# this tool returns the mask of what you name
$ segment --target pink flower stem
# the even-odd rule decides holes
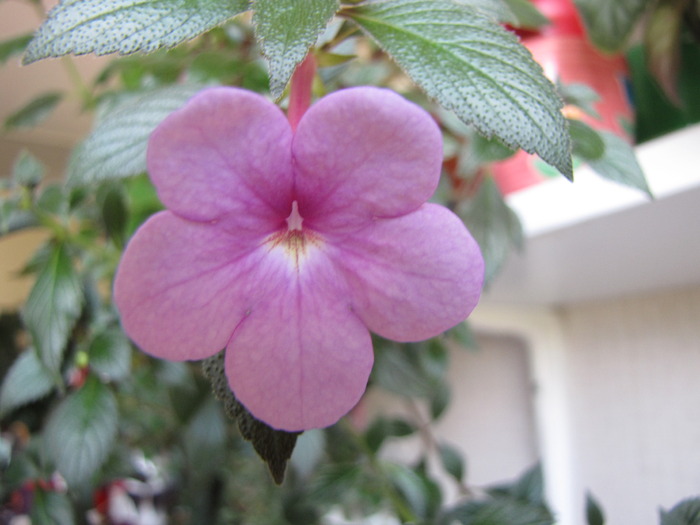
[[[316,70],[316,59],[311,51],[304,60],[297,67],[291,79],[289,104],[287,113],[290,124],[293,130],[295,130],[301,118],[311,103],[312,86]]]

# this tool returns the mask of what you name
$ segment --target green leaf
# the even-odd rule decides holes
[[[510,9],[509,0],[455,0],[455,3],[468,6],[490,17],[499,22],[513,24],[517,22],[514,12]]]
[[[236,421],[241,435],[245,440],[250,441],[258,454],[266,463],[275,482],[280,485],[283,481],[287,463],[293,452],[299,432],[288,432],[277,430],[254,418],[250,413],[235,397],[229,386],[224,367],[224,353],[223,351],[203,361],[203,373],[210,380],[215,396],[224,404],[224,410],[229,417]]]
[[[379,0],[361,5],[347,12],[427,93],[448,109],[453,110],[463,121],[471,123],[484,135],[497,137],[511,148],[521,148],[531,153],[536,153],[568,177],[572,175],[569,135],[561,111],[562,104],[554,89],[528,51],[520,44],[515,36],[475,9],[446,0]]]
[[[66,397],[50,415],[43,433],[47,457],[55,466],[72,488],[79,487],[87,483],[107,458],[116,437],[118,420],[117,403],[112,391],[95,376],[89,376],[82,388]]]
[[[682,501],[668,511],[661,510],[660,513],[661,516],[660,525],[700,525],[700,498],[695,498]]]
[[[580,120],[574,119],[569,119],[569,127],[573,143],[573,153],[578,156],[587,161],[600,159],[604,155],[606,148],[605,143],[599,132]]]
[[[430,508],[430,489],[423,478],[411,469],[403,465],[392,463],[386,463],[382,466],[389,478],[397,488],[413,511],[419,517],[424,518],[428,516]]]
[[[52,375],[39,360],[34,350],[30,348],[22,353],[14,362],[8,371],[0,389],[0,419],[16,408],[40,399],[49,394],[54,387],[54,379]]]
[[[611,52],[620,50],[626,42],[631,32],[650,0],[574,0],[584,20],[588,33],[594,44],[603,50]]]
[[[261,43],[263,54],[268,58],[270,73],[270,89],[275,99],[281,96],[296,67],[305,57],[310,47],[324,30],[327,24],[339,8],[339,0],[306,0],[302,2],[297,0],[253,0],[253,20],[256,36]]]
[[[448,331],[447,334],[450,338],[454,339],[461,347],[468,349],[474,349],[478,348],[478,344],[476,340],[476,337],[468,321],[460,323]]]
[[[382,388],[399,395],[406,397],[418,397],[430,399],[439,383],[439,378],[432,377],[424,367],[418,354],[426,349],[422,345],[398,344],[389,342],[379,348],[375,346],[375,362],[372,372],[372,381]]]
[[[62,244],[53,245],[50,256],[43,264],[39,275],[31,291],[23,312],[23,320],[32,336],[39,359],[56,378],[59,372],[64,351],[74,325],[81,313],[83,297],[79,279],[74,269],[66,246]]]
[[[632,146],[623,139],[611,132],[601,130],[600,135],[606,145],[604,155],[600,158],[589,162],[590,167],[597,173],[607,179],[639,190],[653,198],[652,194],[640,165],[637,160]]]
[[[588,85],[579,83],[571,83],[565,84],[559,83],[556,88],[566,104],[571,104],[576,106],[582,110],[587,114],[599,120],[600,116],[593,105],[601,99],[598,93]]]
[[[429,399],[430,413],[433,420],[439,419],[448,407],[452,397],[452,393],[449,386],[446,382],[442,381],[435,386]]]
[[[356,491],[358,487],[366,487],[367,483],[366,474],[358,463],[333,463],[329,462],[322,465],[314,477],[310,490],[310,492],[314,499],[322,502],[337,501],[347,494]]]
[[[374,420],[365,433],[365,438],[367,445],[373,452],[377,452],[387,437],[404,437],[410,435],[416,431],[416,428],[410,423],[402,419],[397,418],[389,419],[383,417],[379,417]]]
[[[34,126],[45,120],[51,113],[62,98],[63,94],[59,92],[50,92],[39,96],[31,101],[19,110],[7,117],[4,123],[5,128],[9,129]]]
[[[232,17],[247,10],[249,0],[113,0],[106,2],[99,0],[61,0],[58,6],[50,11],[47,19],[39,29],[27,48],[24,58],[25,65],[43,58],[61,56],[71,53],[78,55],[89,53],[100,55],[117,52],[124,54],[139,52],[152,52],[163,47],[171,47],[211,29]]]
[[[72,505],[70,500],[67,494],[51,491],[45,491],[39,488],[35,490],[30,513],[31,525],[74,525],[76,522]]]
[[[223,417],[220,404],[213,397],[208,396],[188,423],[183,435],[185,449],[193,475],[200,478],[218,469],[221,465],[221,457],[225,454],[226,432],[226,424]]]
[[[187,100],[205,86],[187,84],[158,88],[138,93],[124,98],[102,113],[94,129],[88,137],[73,153],[68,168],[68,182],[72,184],[83,184],[96,181],[134,176],[146,171],[146,151],[148,138],[157,125],[168,115],[183,105]]]
[[[439,525],[451,525],[456,522],[465,525],[552,525],[554,521],[549,512],[539,506],[535,506],[505,498],[496,498],[491,500],[481,501],[473,501],[460,505],[446,513],[439,522]]]
[[[540,12],[530,0],[505,0],[512,12],[514,13],[516,21],[513,25],[519,28],[522,28],[534,30],[550,24],[549,19]]]
[[[464,460],[461,453],[454,447],[446,443],[439,443],[438,448],[439,456],[444,469],[457,480],[461,482],[463,480],[465,468],[464,467]]]
[[[486,178],[474,198],[467,202],[457,211],[480,246],[485,263],[485,281],[488,285],[497,274],[513,246],[518,247],[522,245],[523,235],[521,224],[517,216],[507,205],[492,178]]]
[[[586,495],[586,505],[585,509],[586,515],[587,525],[605,525],[605,520],[603,512],[600,506],[596,500],[589,491]]]
[[[543,471],[541,465],[537,464],[524,472],[519,479],[517,479],[510,489],[510,494],[519,501],[536,505],[544,506],[546,503],[545,499]]]
[[[12,171],[13,180],[20,185],[32,188],[38,185],[43,178],[45,171],[45,167],[36,157],[26,150],[22,150],[15,161]]]
[[[99,196],[100,208],[103,225],[108,236],[118,247],[122,247],[125,242],[126,230],[129,217],[127,208],[125,191],[121,186],[115,185],[110,185],[106,187],[103,186],[104,189]]]
[[[129,376],[131,369],[131,357],[132,353],[131,344],[122,331],[117,328],[109,328],[99,334],[91,341],[88,353],[90,369],[105,380],[118,381],[125,379]]]
[[[22,53],[33,37],[33,34],[26,34],[0,42],[0,64],[4,64],[11,57]]]

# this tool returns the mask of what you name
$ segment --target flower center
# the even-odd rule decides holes
[[[286,258],[293,263],[298,272],[300,262],[309,255],[309,251],[311,247],[318,247],[321,243],[321,238],[314,232],[308,229],[303,229],[302,225],[303,221],[303,217],[299,213],[297,201],[293,201],[290,215],[286,220],[288,229],[279,231],[268,237],[266,241],[271,251],[281,247]]]
[[[292,204],[292,210],[289,217],[286,220],[290,232],[295,230],[302,231],[302,225],[303,219],[299,213],[298,208],[298,204],[296,200]]]

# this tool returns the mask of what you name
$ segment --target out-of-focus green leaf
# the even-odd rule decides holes
[[[534,30],[538,29],[551,23],[549,19],[540,12],[530,0],[504,0],[514,14],[515,20],[514,26],[520,28]]]
[[[693,498],[684,500],[677,504],[670,511],[660,510],[660,525],[700,525],[700,498]]]
[[[36,157],[26,150],[22,150],[13,164],[12,175],[14,181],[21,186],[34,187],[40,183],[43,178],[45,171],[45,167]]]
[[[116,400],[110,389],[94,376],[89,376],[84,385],[77,391],[65,398],[49,417],[43,435],[47,457],[66,480],[70,487],[80,487],[87,483],[107,458],[116,437],[118,417]]]
[[[451,390],[449,386],[445,381],[442,381],[436,385],[429,399],[430,413],[433,420],[436,420],[440,418],[448,407],[451,400]]]
[[[566,104],[575,105],[589,115],[595,118],[601,118],[593,105],[601,99],[596,91],[586,84],[577,83],[563,84],[559,83],[556,88]]]
[[[471,123],[483,134],[489,137],[496,136],[511,149],[520,148],[538,155],[568,177],[572,176],[569,134],[561,110],[561,102],[552,85],[527,50],[518,42],[517,38],[488,17],[471,7],[444,0],[385,0],[361,4],[347,12],[427,93],[446,108],[455,112],[463,121]]]
[[[385,440],[390,437],[402,437],[410,435],[416,431],[415,427],[407,421],[397,418],[390,419],[379,417],[372,422],[365,434],[365,438],[367,445],[373,452],[377,452]]]
[[[584,20],[589,36],[597,46],[606,51],[611,52],[620,50],[625,44],[631,32],[650,0],[574,0]]]
[[[544,482],[542,470],[540,464],[536,464],[528,469],[517,479],[514,482],[495,486],[488,489],[488,493],[494,497],[499,498],[510,498],[522,503],[533,505],[533,506],[546,507],[544,488]]]
[[[483,501],[472,501],[458,506],[446,512],[438,523],[440,525],[451,525],[456,522],[465,525],[552,525],[555,521],[546,509],[506,498],[496,498]]]
[[[200,406],[185,428],[183,436],[185,451],[194,476],[201,477],[214,471],[221,466],[220,458],[224,455],[224,449],[226,441],[226,425],[222,413],[220,404],[212,397],[208,397]]]
[[[103,191],[98,195],[98,201],[101,207],[102,222],[109,238],[119,247],[124,247],[128,217],[125,190],[120,186],[115,185],[105,186]]]
[[[114,328],[110,328],[96,335],[91,342],[88,352],[89,360],[89,365],[92,371],[105,380],[116,381],[120,381],[128,377],[131,369],[131,359],[132,351],[130,343],[121,330]]]
[[[99,0],[61,0],[59,4],[49,12],[48,18],[41,26],[27,48],[24,58],[25,65],[46,57],[56,57],[72,53],[77,55],[89,53],[100,55],[117,52],[124,54],[139,52],[152,52],[163,47],[172,47],[186,40],[193,38],[206,31],[247,10],[249,0],[113,0],[106,2]]]
[[[579,120],[569,119],[569,127],[573,144],[573,151],[574,155],[578,156],[587,161],[596,160],[602,158],[605,152],[605,142],[598,132],[590,126]]]
[[[453,446],[443,442],[438,445],[439,456],[444,469],[458,481],[462,482],[465,472],[465,466],[462,454]]]
[[[677,85],[679,72],[681,64],[681,32],[683,28],[685,15],[688,7],[688,2],[683,0],[661,0],[656,3],[645,27],[644,42],[648,68],[670,101],[679,107],[681,103]]]
[[[37,488],[35,491],[30,513],[31,525],[74,525],[76,522],[72,504],[67,494],[51,491],[47,491]]]
[[[490,17],[499,22],[511,24],[515,24],[518,22],[514,12],[510,8],[510,0],[455,0],[455,2],[474,9]]]
[[[605,520],[603,512],[599,504],[590,492],[586,494],[586,505],[585,509],[586,515],[587,525],[605,525]]]
[[[0,42],[0,64],[4,64],[9,59],[13,56],[20,54],[24,51],[26,47],[33,37],[33,34],[26,34],[8,39]]]
[[[185,84],[151,89],[123,98],[107,110],[102,112],[95,127],[89,136],[73,153],[68,168],[68,182],[72,184],[82,184],[101,180],[114,179],[137,175],[146,171],[146,150],[148,138],[157,125],[169,114],[183,106],[190,97],[206,86]]]
[[[430,375],[421,362],[419,355],[426,347],[408,344],[401,345],[393,343],[387,343],[378,348],[375,354],[375,362],[372,372],[372,381],[377,385],[391,392],[407,397],[420,397],[428,400],[432,395],[441,378],[437,378]]]
[[[310,489],[313,498],[322,501],[338,501],[343,495],[363,485],[366,476],[360,464],[354,463],[327,463],[321,467],[312,482]]]
[[[69,211],[69,201],[66,194],[67,193],[62,184],[55,183],[43,186],[43,188],[37,200],[36,206],[41,212],[55,215],[63,218]]]
[[[26,105],[6,118],[4,124],[5,128],[9,129],[27,127],[32,127],[47,119],[63,97],[63,94],[59,92],[50,92],[41,95],[31,101]]]
[[[462,208],[457,211],[480,246],[485,263],[485,282],[487,286],[497,274],[512,248],[522,246],[523,234],[521,224],[516,214],[508,207],[495,183],[491,178],[487,178],[483,182],[475,196],[464,204]]]
[[[22,353],[15,361],[9,369],[0,388],[0,418],[4,417],[7,413],[19,407],[42,398],[50,393],[54,386],[54,377],[39,360],[34,350],[30,348]]]
[[[425,482],[425,480],[410,468],[400,464],[392,463],[384,463],[383,468],[389,478],[403,496],[406,502],[415,514],[417,516],[421,518],[428,518],[430,509],[430,489]]]
[[[540,465],[536,464],[524,472],[521,476],[512,486],[511,495],[520,501],[542,506],[546,506],[543,471]]]
[[[38,358],[54,377],[58,376],[64,351],[74,325],[81,313],[83,297],[79,279],[74,269],[67,247],[62,244],[57,244],[52,247],[50,256],[44,263],[28,298],[23,311],[23,319],[32,336]]]
[[[297,0],[253,0],[253,21],[256,35],[261,44],[263,53],[268,59],[270,70],[270,90],[275,99],[281,96],[296,67],[305,57],[310,47],[316,40],[339,8],[339,0],[305,0],[301,3]]]
[[[19,205],[19,200],[10,199],[4,201],[0,201],[0,236],[4,235],[27,228],[38,226],[39,222],[35,214],[30,211],[21,209]]]
[[[641,191],[653,198],[651,191],[631,145],[623,139],[611,132],[601,130],[600,135],[605,144],[605,152],[603,156],[597,159],[589,161],[590,167],[597,173],[607,179]]]
[[[476,337],[468,321],[464,322],[460,323],[447,332],[447,336],[451,338],[458,343],[461,347],[469,349],[474,349],[478,348]]]

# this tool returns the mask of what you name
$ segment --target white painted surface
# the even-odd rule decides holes
[[[610,298],[700,283],[700,124],[641,146],[638,154],[656,197],[655,201],[648,201],[640,193],[603,180],[585,170],[576,173],[576,182],[572,184],[562,179],[546,182],[514,195],[509,201],[521,218],[528,238],[523,253],[512,255],[484,298],[486,302],[494,304],[567,304],[601,298]]]
[[[569,408],[574,466],[570,474],[577,494],[578,516],[583,516],[583,493],[590,489],[605,508],[609,524],[658,525],[658,510],[660,506],[668,509],[684,498],[700,495],[700,287],[609,301],[602,301],[573,306],[563,311],[563,327],[568,346],[566,375],[570,402]],[[582,518],[571,523],[583,525]]]

